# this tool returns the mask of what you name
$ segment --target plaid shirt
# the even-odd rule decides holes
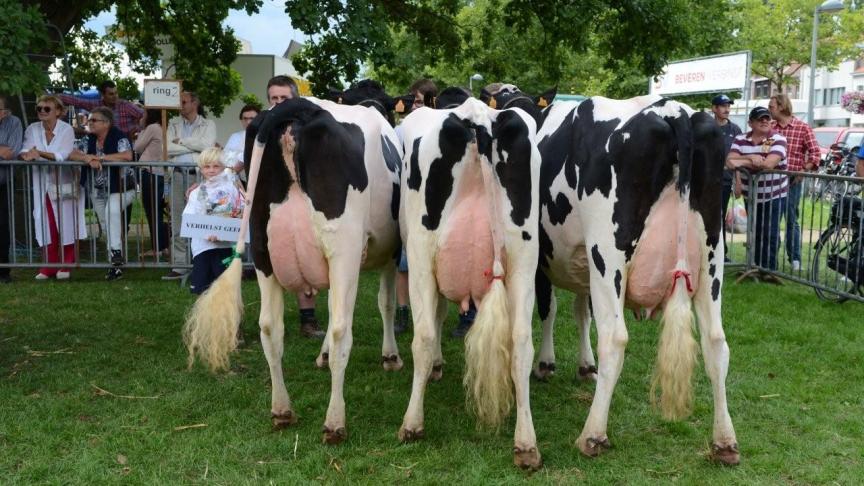
[[[776,131],[785,137],[787,141],[787,163],[789,171],[805,171],[804,167],[808,161],[814,165],[814,169],[819,165],[820,151],[814,133],[810,127],[805,123],[793,116],[790,120],[787,125],[783,126],[778,123],[775,126]]]
[[[144,110],[130,102],[125,100],[118,100],[115,106],[112,110],[114,114],[114,125],[122,131],[125,135],[129,136],[139,130],[139,121],[144,115]],[[90,111],[99,106],[104,106],[102,99],[91,99],[63,94],[58,94],[59,99],[65,104],[75,106]]]

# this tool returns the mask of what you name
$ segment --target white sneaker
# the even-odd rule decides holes
[[[70,277],[70,272],[68,271],[58,271],[56,275],[56,279],[59,280],[68,280]]]
[[[51,278],[49,275],[44,274],[40,272],[35,276],[35,280],[39,281],[43,281],[48,280]]]
[[[793,260],[791,263],[792,271],[796,271],[794,272],[800,271],[801,267],[800,261],[796,260]]]

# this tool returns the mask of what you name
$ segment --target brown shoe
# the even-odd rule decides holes
[[[306,320],[301,320],[300,327],[300,334],[304,337],[308,338],[323,339],[326,333],[321,329],[317,318],[313,317]]]

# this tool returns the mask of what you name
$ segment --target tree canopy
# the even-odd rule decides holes
[[[481,73],[487,81],[508,81],[535,93],[558,85],[559,91],[622,97],[643,93],[649,76],[656,75],[668,61],[750,48],[753,52],[753,73],[767,77],[780,88],[789,83],[799,64],[808,63],[813,10],[822,0],[553,0],[284,0],[285,10],[295,28],[307,36],[307,47],[292,59],[296,68],[308,78],[316,95],[370,74],[386,83],[390,91],[404,91],[416,78],[429,76],[447,85],[465,85],[472,73]],[[160,53],[156,44],[164,36],[174,47],[174,77],[185,80],[183,85],[198,92],[203,104],[217,114],[240,93],[240,77],[230,68],[239,47],[231,29],[222,24],[231,9],[256,14],[263,0],[33,0],[0,0],[0,39],[0,92],[36,91],[47,84],[45,68],[26,54],[54,54],[46,23],[68,36],[66,45],[77,81],[95,86],[104,76],[118,80],[120,51],[111,44],[122,39],[128,58],[136,72],[154,73]],[[832,66],[856,53],[855,44],[864,40],[864,18],[860,11],[823,15],[819,37],[819,66]],[[82,28],[86,18],[114,8],[118,29],[111,35],[102,36]]]

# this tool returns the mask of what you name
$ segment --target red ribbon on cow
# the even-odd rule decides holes
[[[672,287],[669,293],[670,296],[674,291],[679,277],[684,277],[686,286],[688,293],[692,293],[693,291],[692,284],[690,279],[691,273],[687,271],[678,269],[673,272],[673,282]]]
[[[492,269],[490,269],[483,272],[484,276],[488,278],[490,282],[490,286],[492,282],[493,281],[497,279],[503,281],[504,278],[502,274],[502,276],[497,276],[497,277],[492,275],[493,273]]]

